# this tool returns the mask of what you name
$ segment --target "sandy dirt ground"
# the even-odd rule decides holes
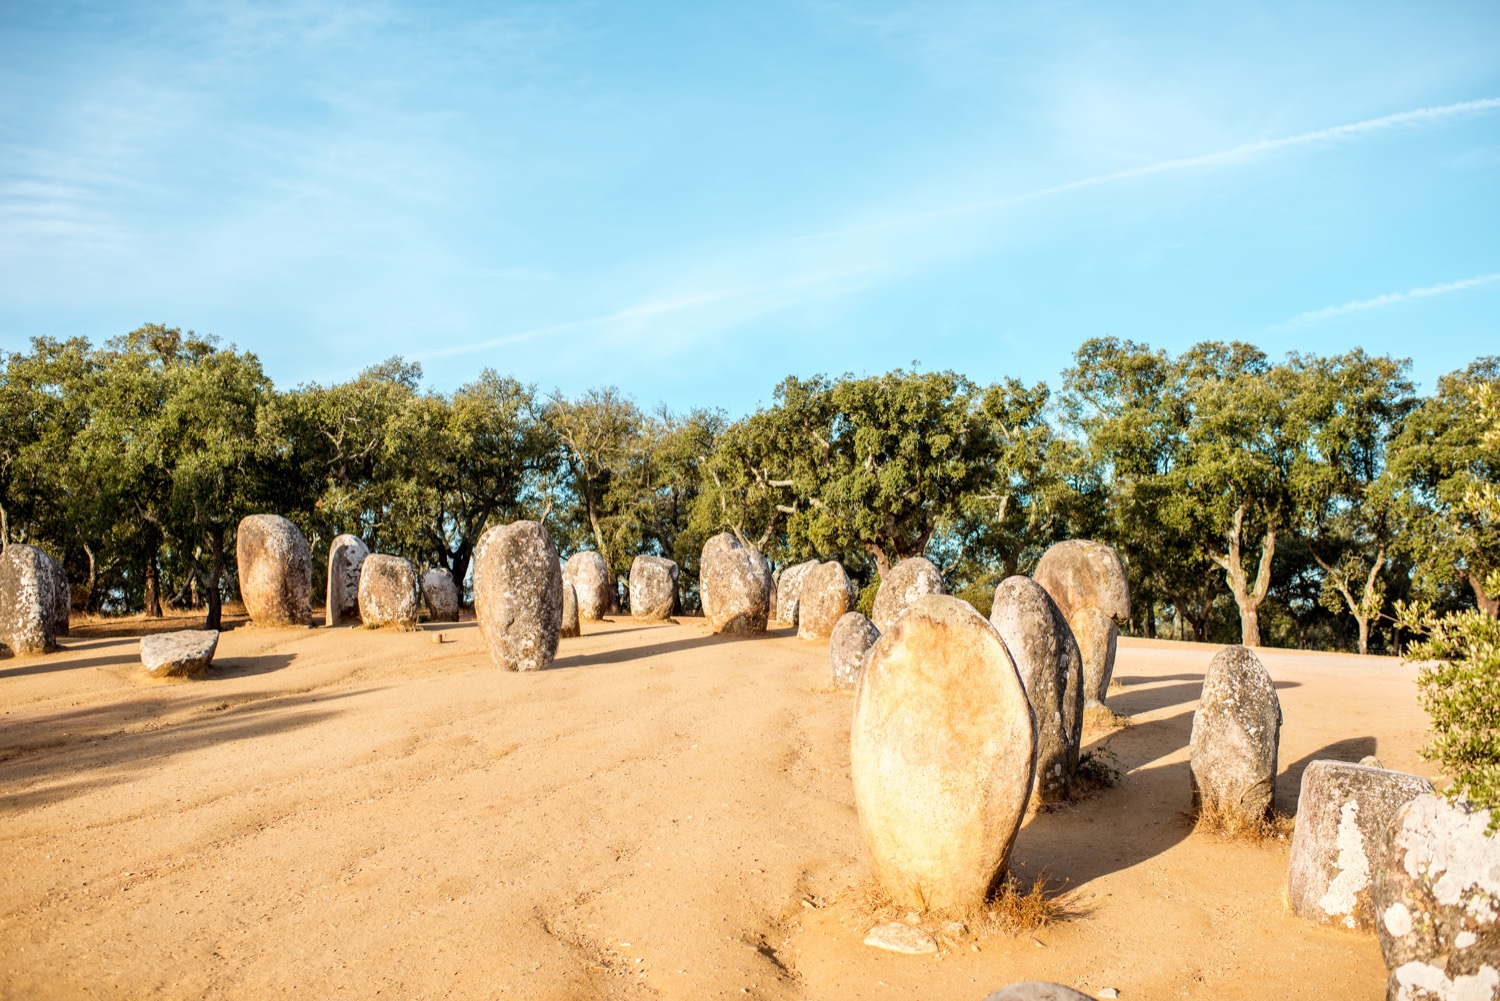
[[[865,947],[867,871],[848,774],[851,695],[829,689],[827,646],[802,643],[784,626],[759,639],[714,638],[700,619],[651,626],[620,618],[565,641],[553,669],[519,676],[491,667],[474,622],[401,633],[354,628],[237,628],[222,636],[212,675],[199,681],[152,681],[141,672],[136,638],[80,628],[54,656],[0,660],[0,997],[13,998],[642,998],[973,999],[1015,980],[1049,979],[1130,999],[1382,998],[1384,971],[1374,936],[1306,925],[1285,911],[1287,843],[1235,843],[1192,831],[1186,747],[1202,676],[1215,646],[1122,640],[1110,704],[1134,725],[1088,735],[1090,747],[1106,742],[1127,770],[1120,784],[1078,804],[1027,819],[1012,860],[1022,879],[1048,878],[1064,916],[1035,932],[950,942],[935,956],[901,956]],[[1278,807],[1293,812],[1301,773],[1310,760],[1378,754],[1388,767],[1431,774],[1417,755],[1427,723],[1415,700],[1414,668],[1385,658],[1265,651],[1284,709]]]

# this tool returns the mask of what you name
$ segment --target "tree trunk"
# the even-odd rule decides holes
[[[888,576],[891,568],[889,558],[882,547],[874,543],[866,542],[865,547],[876,563],[877,573],[882,582]]]
[[[1492,595],[1488,593],[1478,575],[1466,572],[1464,575],[1475,596],[1476,603],[1480,611],[1492,618],[1500,619],[1500,595]]]
[[[145,569],[144,596],[145,616],[155,618],[161,618],[163,614],[160,596],[160,589],[159,572],[154,552],[146,561]]]
[[[1354,616],[1358,626],[1358,651],[1360,655],[1364,655],[1368,653],[1369,630],[1369,616],[1357,614]]]
[[[97,611],[98,603],[96,598],[97,576],[96,558],[92,549],[88,544],[84,544],[83,548],[87,556],[89,567],[87,583],[86,602],[85,610],[91,614]]]
[[[1244,571],[1241,555],[1241,537],[1244,518],[1248,510],[1248,504],[1242,504],[1235,512],[1233,528],[1226,534],[1228,552],[1223,556],[1215,555],[1211,558],[1225,571],[1226,581],[1240,611],[1242,631],[1242,646],[1259,647],[1261,643],[1258,619],[1258,606],[1264,599],[1269,589],[1271,564],[1275,548],[1276,534],[1274,526],[1268,526],[1262,541],[1262,549],[1255,582],[1251,585]]]
[[[205,533],[210,551],[210,566],[209,579],[206,583],[207,604],[206,629],[217,630],[222,629],[222,600],[220,583],[223,575],[224,563],[224,529],[218,528]]]
[[[9,544],[8,519],[8,514],[3,504],[0,504],[0,552]]]

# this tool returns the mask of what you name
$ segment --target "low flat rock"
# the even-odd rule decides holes
[[[846,612],[836,623],[830,638],[831,681],[834,687],[851,688],[856,686],[868,652],[879,638],[880,634],[871,621],[858,611]]]
[[[890,922],[872,927],[863,941],[865,945],[892,952],[910,955],[919,955],[938,952],[938,945],[934,938],[920,928],[900,922]]]
[[[986,996],[985,1001],[1096,1001],[1093,997],[1066,986],[1050,982],[1030,981],[1012,984]],[[1112,996],[1117,997],[1119,992],[1115,992]]]
[[[194,677],[206,672],[211,665],[219,636],[217,630],[184,630],[144,636],[140,641],[140,652],[142,663],[148,673],[156,677]]]
[[[1211,811],[1240,824],[1256,824],[1270,815],[1274,795],[1282,715],[1276,691],[1268,672],[1253,652],[1242,646],[1230,646],[1219,652],[1209,663],[1198,708],[1194,713],[1190,741],[1190,767],[1193,806],[1201,811]]]
[[[945,593],[942,577],[935,564],[922,557],[910,557],[898,562],[880,582],[870,617],[876,628],[883,634],[889,632],[901,615],[916,601],[925,595]]]

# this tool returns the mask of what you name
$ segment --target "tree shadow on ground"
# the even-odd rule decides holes
[[[596,667],[658,657],[685,650],[733,645],[761,641],[765,637],[716,634],[711,634],[704,636],[697,636],[657,643],[650,643],[618,649],[598,651],[590,654],[572,654],[556,658],[548,669],[574,669]]]
[[[1105,703],[1118,714],[1128,715],[1149,712],[1198,700],[1201,695],[1203,675],[1186,676],[1197,679],[1196,683],[1191,682],[1162,685],[1140,684],[1147,681],[1160,679],[1121,679],[1121,685],[1129,687],[1111,688],[1105,695]],[[1284,680],[1272,682],[1277,691],[1300,687],[1302,682]]]
[[[1274,805],[1278,812],[1294,814],[1298,803],[1302,776],[1309,764],[1316,760],[1333,760],[1357,763],[1363,757],[1376,753],[1377,739],[1371,735],[1344,739],[1328,744],[1285,767],[1278,775]]]
[[[0,669],[0,679],[98,667],[116,667],[140,662],[139,650],[127,646],[117,653],[83,658],[67,658],[52,654],[40,655],[9,661],[0,661],[8,665]]]

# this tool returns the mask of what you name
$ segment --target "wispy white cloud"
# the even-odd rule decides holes
[[[1353,301],[1302,313],[1285,322],[1282,327],[1300,326],[1354,313],[1377,309],[1410,301],[1453,293],[1500,282],[1500,273],[1492,273],[1471,278],[1382,295],[1367,299]]]

